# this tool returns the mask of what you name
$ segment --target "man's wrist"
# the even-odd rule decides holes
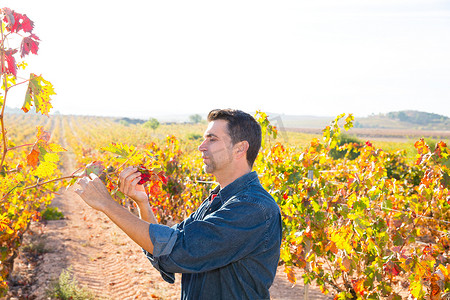
[[[154,214],[153,213],[152,207],[148,201],[147,201],[143,203],[137,203],[138,208],[141,219],[142,219],[150,223],[158,223],[158,222]]]

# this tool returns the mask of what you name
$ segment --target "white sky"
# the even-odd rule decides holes
[[[410,109],[436,113],[450,116],[450,2],[446,0],[301,0],[287,1],[241,0],[213,1],[209,0],[121,1],[78,0],[74,1],[26,0],[1,1],[2,7],[8,7],[27,16],[36,23],[34,32],[41,40],[38,55],[25,57],[30,67],[18,75],[28,78],[29,71],[40,74],[53,83],[57,95],[53,99],[54,110],[66,114],[81,114],[138,117],[145,118],[171,114],[207,113],[210,109],[230,107],[250,111],[260,109],[268,112],[303,115],[334,116],[345,111],[360,116]],[[8,106],[21,107],[25,90],[16,89],[8,100]]]

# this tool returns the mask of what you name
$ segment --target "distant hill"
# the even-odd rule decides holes
[[[366,118],[356,118],[354,125],[355,128],[375,128],[398,129],[434,130],[450,130],[450,118],[442,115],[418,111],[408,110],[403,111],[391,112],[385,114],[373,115]]]
[[[356,117],[354,123],[354,128],[399,129],[430,130],[450,131],[450,118],[442,115],[424,112],[409,110],[404,111],[390,112],[386,114],[371,115],[371,116],[360,118]],[[328,117],[324,116],[313,116],[291,115],[268,113],[270,122],[279,127],[290,128],[323,128],[328,125],[334,120],[336,116],[332,116]]]
[[[19,108],[13,108],[6,106],[5,109],[5,113],[8,114],[26,114]]]

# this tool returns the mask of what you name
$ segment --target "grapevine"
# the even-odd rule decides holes
[[[334,292],[336,299],[400,299],[409,295],[417,299],[424,299],[433,295],[446,296],[450,288],[450,265],[448,259],[450,244],[448,235],[449,199],[448,183],[449,171],[445,164],[448,160],[449,149],[444,142],[438,142],[433,152],[423,139],[415,143],[418,155],[414,161],[406,161],[404,151],[390,152],[374,147],[370,141],[360,144],[355,143],[339,146],[338,138],[342,131],[351,128],[354,117],[341,115],[324,129],[322,139],[315,138],[303,149],[277,141],[277,128],[270,124],[266,113],[258,112],[256,117],[265,131],[264,146],[255,164],[262,183],[278,202],[283,216],[284,234],[281,252],[281,261],[289,278],[294,284],[297,280],[295,268],[303,269],[303,281],[308,284],[316,283],[324,293]],[[213,181],[202,172],[199,156],[191,153],[195,146],[186,141],[182,143],[171,134],[164,140],[151,139],[149,143],[143,145],[139,143],[140,137],[130,141],[133,146],[125,144],[95,145],[93,139],[86,136],[85,144],[89,146],[89,152],[81,148],[78,157],[82,167],[94,158],[116,173],[124,164],[141,165],[152,171],[153,180],[145,184],[152,206],[160,222],[168,224],[179,221],[196,208],[201,200],[206,197]],[[113,196],[123,203],[127,199],[117,191],[117,178],[108,174],[104,176]],[[358,153],[335,158],[330,155],[332,148],[344,153]],[[137,126],[133,128],[137,134],[141,129]],[[123,130],[118,136],[126,135]],[[91,131],[99,137],[95,129]],[[164,174],[163,180],[158,174]]]
[[[347,145],[339,147],[340,151],[355,149],[360,155],[352,160],[347,157],[336,159],[330,158],[330,151],[337,147],[337,139],[341,130],[339,122],[345,115],[340,115],[323,132],[322,140],[314,139],[301,154],[279,143],[263,150],[259,163],[263,183],[277,200],[282,211],[285,229],[281,255],[288,277],[294,284],[296,280],[293,267],[304,269],[303,279],[306,284],[315,281],[324,293],[334,291],[337,299],[402,299],[401,290],[407,289],[410,295],[417,299],[448,297],[450,289],[449,235],[448,237],[450,206],[448,182],[449,169],[442,163],[448,160],[449,150],[445,142],[439,142],[433,153],[422,138],[414,144],[419,154],[412,166],[407,164],[400,153],[387,153],[368,142],[363,146]],[[344,129],[350,129],[353,119],[350,114],[345,120]],[[314,179],[307,178],[308,171],[314,171]]]
[[[13,136],[14,130],[8,131],[5,116],[5,110],[10,89],[23,84],[28,84],[22,109],[26,113],[34,106],[37,113],[47,116],[51,108],[51,96],[55,94],[52,84],[41,76],[31,73],[27,79],[20,77],[18,73],[26,68],[27,64],[23,61],[17,62],[18,57],[22,58],[30,54],[37,54],[40,40],[33,32],[34,24],[25,14],[18,13],[8,8],[4,8],[0,10],[1,25],[0,32],[1,42],[0,46],[2,91],[0,95],[1,158],[0,163],[0,200],[1,204],[0,215],[0,296],[4,295],[8,289],[7,281],[24,234],[31,221],[39,218],[39,211],[49,204],[58,188],[58,182],[69,177],[60,177],[58,166],[60,159],[60,153],[66,151],[60,145],[51,140],[51,133],[42,126],[38,126],[27,131],[27,135],[34,135],[34,142],[16,145],[23,140]],[[11,47],[18,38],[21,42],[15,47]]]

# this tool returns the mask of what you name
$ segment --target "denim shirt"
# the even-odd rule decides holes
[[[281,214],[278,206],[270,194],[264,190],[260,183],[256,172],[251,172],[235,180],[221,190],[219,185],[192,215],[179,224],[172,227],[151,223],[149,232],[154,248],[153,255],[144,250],[144,252],[155,268],[159,270],[164,279],[171,284],[175,281],[174,273],[182,273],[182,288],[181,299],[270,299],[269,289],[274,279],[280,255],[280,248],[282,235]]]

